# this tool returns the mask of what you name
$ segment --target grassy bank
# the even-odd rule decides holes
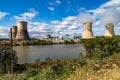
[[[45,59],[47,60],[43,62],[39,60],[35,60],[37,61],[33,64],[30,64],[16,65],[14,68],[15,73],[13,75],[7,74],[5,74],[1,75],[0,80],[120,80],[120,38],[106,38],[102,37],[104,38],[85,39],[82,40],[82,44],[83,43],[85,48],[87,52],[87,53],[86,57],[83,58],[81,54],[79,58],[80,59],[63,59],[53,60],[49,58]]]
[[[118,55],[110,56],[110,57],[103,60],[96,60],[98,61],[87,59],[83,59],[69,60],[63,59],[51,61],[41,62],[37,61],[37,62],[28,66],[27,64],[26,67],[27,69],[20,73],[21,72],[16,73],[13,75],[7,74],[0,77],[0,80],[119,80],[120,78],[120,55],[116,54]]]

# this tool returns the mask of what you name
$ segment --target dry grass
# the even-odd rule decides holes
[[[78,67],[77,70],[76,70],[74,75],[73,75],[69,78],[66,80],[120,80],[120,65],[119,67],[120,64],[119,64],[115,62],[119,62],[120,61],[120,57],[119,60],[117,57],[119,56],[115,57],[117,58],[113,57],[109,60],[107,60],[109,61],[105,63],[107,64],[102,64],[102,67],[100,63],[98,64],[94,63],[96,64],[92,63],[93,64],[92,68],[90,65],[86,66],[86,68],[82,68]],[[89,62],[91,62],[90,60]]]
[[[116,68],[112,69],[105,69],[107,70],[103,69],[99,70],[100,71],[95,72],[91,69],[87,70],[87,72],[86,72],[83,70],[77,70],[74,75],[73,75],[67,80],[120,80],[120,68]]]

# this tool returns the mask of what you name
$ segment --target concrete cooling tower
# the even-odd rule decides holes
[[[29,35],[27,29],[27,22],[23,21],[18,21],[17,24],[17,34],[15,39],[17,40],[21,40],[19,41],[24,40],[28,40],[29,41],[30,40]]]
[[[92,30],[92,22],[86,22],[82,25],[84,25],[84,31],[82,37],[83,38],[94,38],[94,36]]]
[[[15,40],[17,32],[17,26],[13,26],[11,27],[12,31],[12,40]]]
[[[104,36],[106,36],[110,37],[115,36],[114,29],[114,25],[111,23],[107,23],[106,26],[106,28]]]

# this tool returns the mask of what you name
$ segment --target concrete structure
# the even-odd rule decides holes
[[[107,23],[106,26],[106,28],[104,36],[106,36],[110,37],[115,36],[114,27],[115,26],[111,23]]]
[[[44,36],[43,40],[50,41],[52,41],[52,36],[49,34],[48,34]]]
[[[82,37],[83,38],[94,38],[94,36],[92,30],[92,22],[86,22],[82,25],[84,25],[84,31]]]
[[[74,39],[74,37],[68,34],[66,34],[60,37],[62,38],[60,39],[68,41],[72,39]]]
[[[11,27],[12,29],[12,40],[15,40],[17,32],[17,26],[13,26]]]
[[[49,35],[45,35],[45,39],[50,39],[51,37],[51,35],[47,34]]]
[[[15,39],[18,41],[24,40],[29,41],[30,40],[29,35],[27,29],[27,22],[23,21],[18,21],[17,24],[17,28],[18,26],[17,30],[17,34]]]

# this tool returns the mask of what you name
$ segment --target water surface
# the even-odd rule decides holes
[[[37,59],[41,59],[39,60],[43,61],[47,58],[50,57],[48,58],[55,59],[65,58],[70,59],[75,58],[79,58],[79,54],[81,51],[84,55],[85,54],[85,50],[82,44],[70,44],[66,45],[62,44],[59,44],[55,45],[43,45],[39,46],[41,45],[37,46],[17,46],[13,48],[16,50],[18,58],[19,58],[18,61],[18,63],[22,64],[23,63],[34,63]]]

